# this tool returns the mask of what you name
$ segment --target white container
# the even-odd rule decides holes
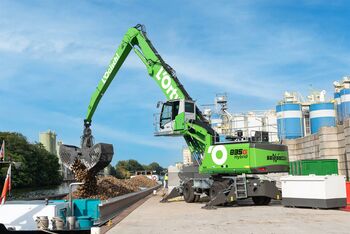
[[[337,208],[346,206],[346,193],[345,176],[330,175],[332,176],[320,176],[310,175],[308,176],[287,176],[281,178],[282,188],[282,204],[285,206],[312,207],[315,208]]]

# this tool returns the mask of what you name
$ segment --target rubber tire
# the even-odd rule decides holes
[[[184,200],[188,203],[193,203],[195,200],[195,196],[193,186],[193,181],[188,181],[190,182],[187,182],[184,186],[183,192]]]
[[[252,197],[252,199],[255,205],[260,206],[264,205],[268,205],[271,201],[271,198],[270,197],[260,196],[255,196],[257,197]]]

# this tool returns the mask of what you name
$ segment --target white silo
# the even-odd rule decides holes
[[[41,132],[39,135],[39,142],[44,145],[45,149],[52,154],[57,155],[56,146],[56,133],[51,131],[51,130],[46,131],[48,132]]]

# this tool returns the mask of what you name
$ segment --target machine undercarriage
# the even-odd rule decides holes
[[[187,203],[199,202],[201,196],[208,196],[210,199],[203,208],[212,209],[217,206],[230,205],[236,204],[236,201],[251,198],[255,205],[268,205],[272,199],[281,200],[281,192],[276,186],[275,181],[259,178],[258,175],[251,174],[247,175],[246,174],[238,175],[218,175],[212,176],[198,174],[198,166],[185,166],[179,174],[180,180],[180,185],[172,189],[169,194],[164,197],[160,202],[168,202],[170,199],[182,196]]]

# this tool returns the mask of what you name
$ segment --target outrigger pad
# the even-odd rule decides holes
[[[75,146],[69,145],[60,145],[59,150],[59,155],[61,160],[64,165],[70,169],[72,169],[72,166],[76,159],[79,159],[86,167],[90,171],[94,171],[98,172],[108,166],[112,159],[114,154],[113,145],[104,143],[98,143],[89,148],[88,147],[80,148]]]
[[[216,209],[217,206],[219,206],[236,202],[237,198],[236,197],[235,191],[232,187],[227,189],[222,190],[212,199],[201,208],[206,209]]]
[[[169,194],[165,195],[161,201],[159,202],[163,203],[168,202],[169,199],[175,198],[183,195],[182,190],[181,192],[180,188],[176,187],[174,188],[173,188]]]

